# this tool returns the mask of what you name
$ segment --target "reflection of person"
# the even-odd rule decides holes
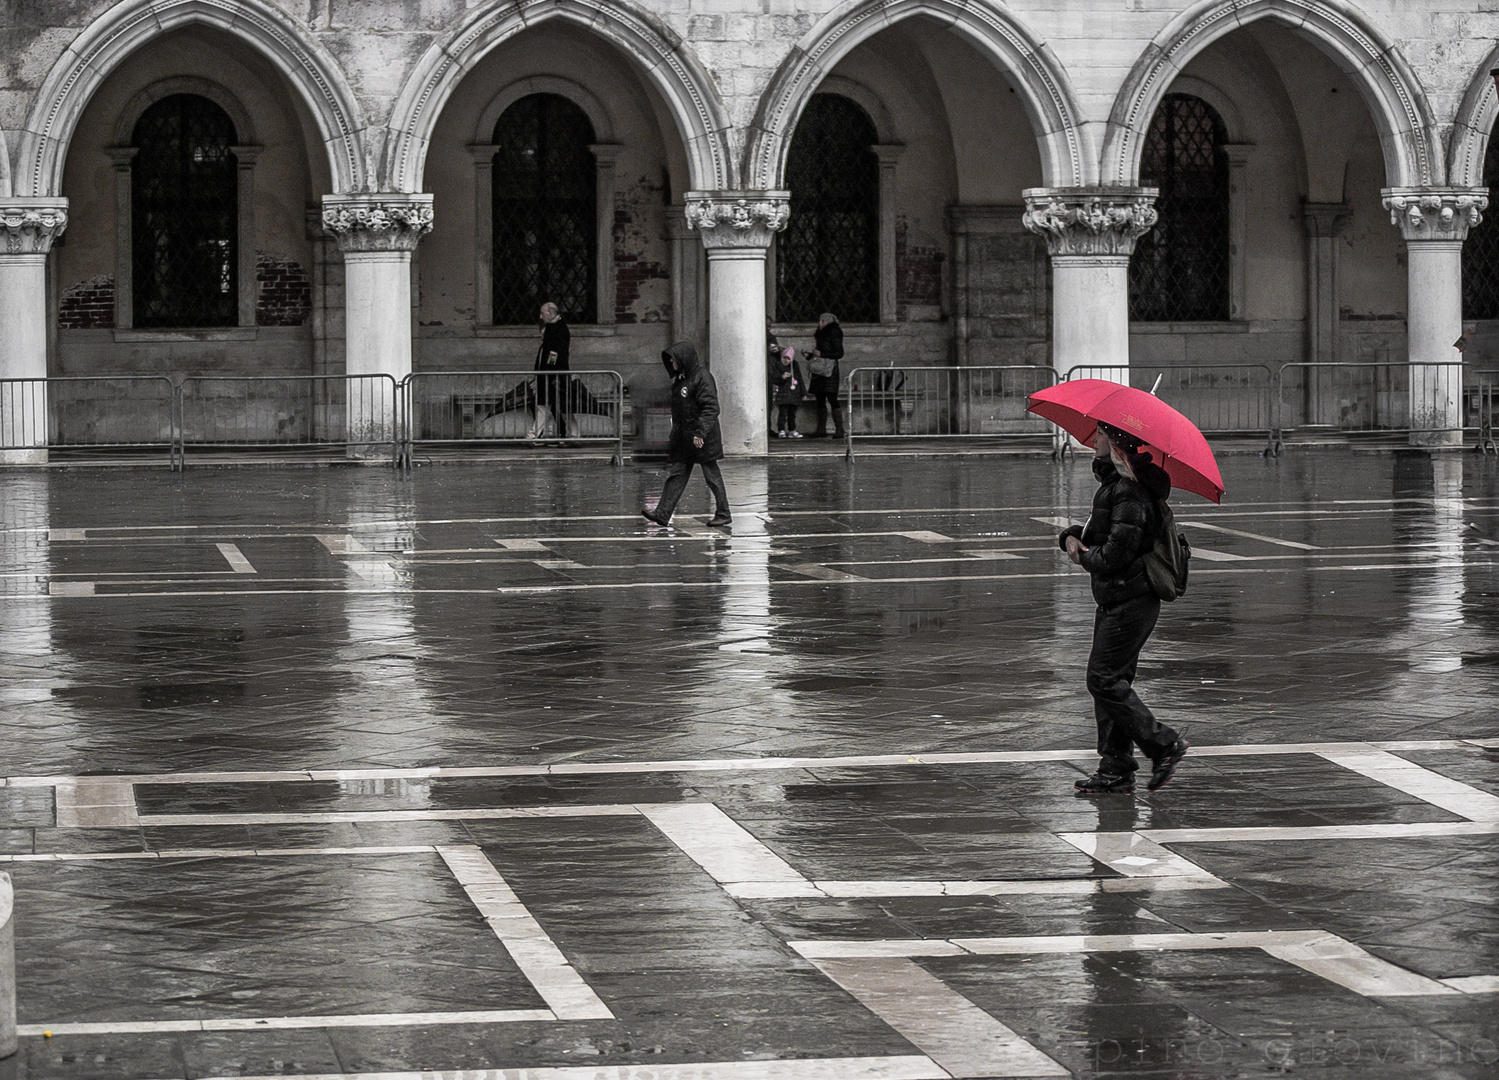
[[[799,365],[795,358],[795,348],[789,346],[778,355],[772,355],[769,366],[769,377],[778,411],[776,430],[780,438],[802,438],[796,427],[797,408],[803,396],[805,386]]]
[[[1097,773],[1073,785],[1082,794],[1129,793],[1135,791],[1133,745],[1137,743],[1154,765],[1147,788],[1153,792],[1169,780],[1190,746],[1175,730],[1159,722],[1133,689],[1139,656],[1157,622],[1161,602],[1148,580],[1144,560],[1152,545],[1160,517],[1154,506],[1169,495],[1171,487],[1167,473],[1140,450],[1142,442],[1122,430],[1100,423],[1095,434],[1093,471],[1100,483],[1087,525],[1067,528],[1058,539],[1071,560],[1088,571],[1097,607],[1093,643],[1087,669],[1087,689],[1093,698],[1101,759]]]
[[[835,314],[825,313],[820,316],[809,363],[811,375],[810,389],[816,399],[817,423],[814,437],[827,437],[827,412],[831,406],[837,438],[844,438],[844,419],[839,400],[840,372],[838,362],[844,354],[842,329]]]
[[[715,515],[707,524],[714,527],[725,527],[731,523],[730,506],[718,462],[724,456],[719,421],[719,406],[714,379],[700,361],[692,342],[682,341],[672,345],[662,353],[662,362],[671,378],[672,428],[669,444],[670,469],[662,494],[655,509],[644,509],[643,516],[657,525],[668,526],[674,510],[686,487],[693,465],[698,464],[715,501]]]
[[[534,366],[537,375],[537,409],[529,438],[537,438],[544,435],[550,413],[555,415],[557,436],[567,436],[569,421],[566,399],[567,376],[558,377],[549,373],[569,371],[570,331],[556,304],[548,301],[540,308],[541,339]]]

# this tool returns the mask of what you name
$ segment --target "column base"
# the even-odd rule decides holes
[[[0,467],[15,466],[27,466],[46,465],[50,462],[47,448],[30,449],[0,450]]]

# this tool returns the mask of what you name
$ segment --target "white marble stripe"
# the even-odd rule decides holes
[[[335,823],[552,818],[615,816],[633,816],[639,812],[633,807],[626,805],[580,805],[566,806],[368,811],[293,812],[275,813],[174,814],[142,815],[138,823],[145,826],[226,826],[274,824],[324,824]]]
[[[794,1059],[623,1065],[588,1065],[494,1069],[468,1069],[455,1072],[408,1072],[313,1074],[286,1076],[236,1077],[232,1080],[949,1080],[950,1074],[925,1056],[902,1056]]]
[[[1373,750],[1366,752],[1356,751],[1322,751],[1319,756],[1333,763],[1473,821],[1499,822],[1499,798],[1385,751]]]
[[[47,530],[49,542],[78,542],[86,540],[86,530],[73,528],[51,528]]]
[[[559,1019],[548,1009],[516,1009],[448,1012],[358,1014],[282,1017],[242,1017],[184,1020],[57,1023],[17,1025],[17,1035],[34,1037],[49,1033],[53,1036],[111,1034],[143,1034],[181,1032],[218,1032],[266,1030],[508,1023],[534,1021],[554,1021]]]
[[[255,574],[256,570],[235,543],[221,542],[215,545],[236,574]]]
[[[1056,833],[1057,838],[1069,843],[1126,877],[1168,878],[1173,877],[1197,877],[1217,880],[1213,875],[1195,864],[1137,833]]]
[[[140,824],[136,809],[133,786],[129,781],[116,777],[79,777],[56,785],[54,797],[55,823],[58,828],[134,827]]]
[[[479,848],[470,846],[438,846],[437,851],[527,979],[559,1020],[613,1019],[613,1014],[580,976]]]
[[[436,853],[435,845],[411,845],[405,846],[275,848],[223,848],[167,849],[125,852],[72,852],[0,855],[0,862],[45,862],[194,859],[317,856],[367,856],[374,857]]]
[[[1476,975],[1450,978],[1439,980],[1446,985],[1467,994],[1499,993],[1499,975]]]
[[[1313,941],[1261,946],[1265,952],[1366,997],[1421,996],[1458,996],[1461,991],[1373,956],[1355,944],[1329,933]]]
[[[813,963],[826,975],[955,1078],[1066,1077],[1071,1072],[907,957],[866,960],[824,960]]]
[[[1254,540],[1280,546],[1306,551],[1321,550],[1318,546],[1240,530],[1198,521],[1179,520],[1178,524],[1184,527],[1203,529],[1237,537]]]
[[[1433,822],[1291,827],[1257,827],[1141,830],[1139,834],[1160,844],[1271,841],[1317,841],[1347,839],[1394,839],[1489,835],[1499,833],[1499,822]]]
[[[914,880],[812,881],[812,895],[846,898],[1006,895],[1086,895],[1090,894],[1230,888],[1228,883],[1206,874],[1202,876],[1104,879],[1017,880],[964,880],[934,881]],[[809,894],[801,883],[745,881],[727,884],[724,889],[732,896],[745,899],[776,899],[801,897]]]
[[[1095,748],[977,752],[911,752],[820,757],[771,757],[580,762],[573,761],[519,765],[452,766],[204,772],[122,775],[111,778],[121,782],[162,785],[297,782],[312,780],[356,780],[565,775],[598,775],[673,772],[746,771],[956,764],[980,764],[1045,761],[1085,761],[1097,757]],[[1189,758],[1204,757],[1269,756],[1367,751],[1368,747],[1395,751],[1460,750],[1474,752],[1499,747],[1499,739],[1437,739],[1384,742],[1334,742],[1259,744],[1193,745]],[[67,774],[5,777],[0,783],[18,787],[51,787],[78,779]]]
[[[818,896],[820,892],[789,864],[712,803],[682,803],[638,804],[636,809],[685,854],[705,870],[716,882],[728,886],[738,882],[779,883],[788,891],[782,895]]]

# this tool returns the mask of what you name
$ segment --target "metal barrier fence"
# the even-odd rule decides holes
[[[412,373],[402,383],[405,454],[408,462],[412,446],[497,444],[542,440],[572,443],[614,443],[613,464],[624,464],[624,382],[621,373],[610,370],[577,370],[554,374],[517,372]]]
[[[59,377],[0,380],[0,451],[13,460],[28,453],[72,449],[165,450],[174,469],[179,464],[176,413],[177,389],[167,376],[63,376]]]
[[[1142,366],[1128,369],[1129,385],[1155,393],[1189,419],[1202,431],[1209,434],[1255,434],[1269,436],[1274,426],[1275,380],[1270,367],[1259,364],[1213,364],[1209,365],[1188,365]],[[1119,381],[1124,372],[1114,367],[1078,366],[1067,371],[1065,381],[1083,378],[1097,378]]]
[[[846,456],[853,460],[855,438],[1010,437],[1049,437],[1052,427],[1045,421],[1025,411],[1029,395],[1056,382],[1055,370],[1049,366],[960,367],[856,368],[849,372],[844,389]]]
[[[1326,433],[1374,435],[1454,435],[1460,441],[1467,422],[1464,413],[1464,365],[1460,362],[1424,365],[1401,362],[1299,362],[1284,364],[1277,374],[1276,415],[1270,438],[1270,453],[1280,454],[1288,434],[1316,435]]]
[[[188,449],[278,449],[340,447],[355,457],[389,456],[394,464],[398,461],[401,441],[400,395],[397,381],[390,375],[188,376],[177,387],[177,442],[180,461]]]

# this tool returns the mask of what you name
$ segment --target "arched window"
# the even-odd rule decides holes
[[[237,142],[234,124],[220,105],[195,94],[173,94],[151,105],[136,122],[131,143],[137,150],[131,164],[131,218],[133,322],[136,327],[212,327],[236,325],[238,316],[237,270],[238,197],[236,160],[230,148]]]
[[[1169,93],[1160,105],[1147,132],[1141,166],[1141,185],[1159,188],[1157,224],[1138,241],[1130,265],[1130,318],[1142,321],[1226,321],[1230,314],[1230,187],[1228,159],[1221,149],[1227,141],[1225,124],[1205,101],[1189,95]]]
[[[1462,249],[1463,317],[1470,320],[1499,319],[1499,225],[1493,224],[1493,216],[1499,216],[1499,168],[1499,140],[1491,135],[1484,166],[1484,183],[1491,188],[1492,207],[1478,227],[1471,229]]]
[[[579,106],[561,95],[543,93],[525,96],[507,108],[495,125],[492,179],[493,266],[493,322],[498,325],[535,323],[540,305],[552,300],[570,323],[597,322],[596,242],[596,163],[589,146],[596,140],[592,124]]]
[[[873,146],[879,141],[875,126],[863,109],[849,98],[834,94],[815,94],[799,120],[789,150],[785,182],[791,193],[789,226],[778,236],[776,259],[776,315],[785,322],[812,322],[825,310],[837,314],[842,322],[879,322],[879,165]]]

